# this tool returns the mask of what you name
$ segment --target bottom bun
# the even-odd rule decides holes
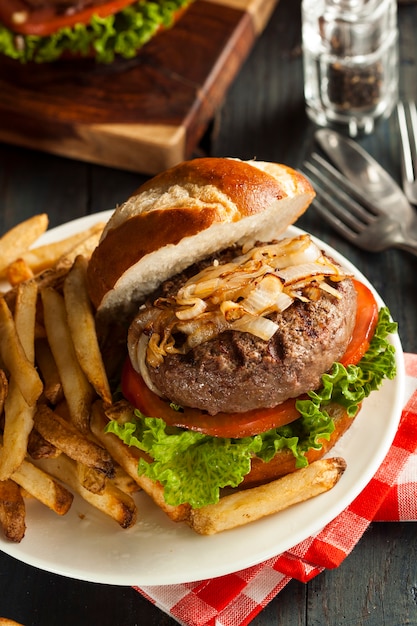
[[[289,448],[276,453],[274,457],[268,463],[255,456],[252,460],[251,469],[237,489],[242,489],[249,488],[269,482],[292,472],[296,471],[296,460]],[[311,463],[321,458],[330,450],[353,423],[354,417],[350,417],[342,406],[336,404],[332,404],[327,407],[327,411],[334,421],[335,428],[329,440],[323,439],[318,441],[323,446],[319,449],[315,449],[311,448],[305,455],[309,463]]]

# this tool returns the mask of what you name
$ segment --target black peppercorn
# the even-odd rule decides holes
[[[383,81],[383,68],[381,63],[377,62],[371,65],[360,67],[351,67],[344,65],[339,62],[335,62],[329,66],[328,75],[328,97],[330,102],[344,110],[361,109],[373,108],[380,100]]]

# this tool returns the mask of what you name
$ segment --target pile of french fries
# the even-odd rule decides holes
[[[76,494],[114,520],[123,528],[132,527],[139,513],[134,495],[141,488],[174,521],[183,521],[200,534],[210,534],[238,526],[278,511],[331,489],[345,470],[343,459],[325,459],[269,484],[223,496],[218,504],[192,510],[188,505],[174,506],[165,504],[162,486],[136,473],[140,450],[128,447],[112,434],[105,434],[104,428],[110,418],[123,422],[131,418],[132,408],[125,400],[113,401],[108,378],[108,368],[98,342],[95,315],[87,292],[86,275],[88,261],[99,240],[104,224],[99,223],[66,239],[36,247],[37,239],[49,228],[47,215],[41,213],[19,224],[0,238],[0,278],[6,286],[0,297],[0,523],[6,538],[15,542],[22,541],[26,528],[26,500],[33,497],[58,515],[66,515]]]

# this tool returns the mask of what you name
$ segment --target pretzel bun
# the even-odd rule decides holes
[[[223,158],[202,158],[184,162],[156,176],[144,184],[123,204],[115,210],[104,231],[100,242],[93,254],[88,267],[88,280],[90,296],[99,314],[104,317],[126,315],[135,311],[137,305],[163,281],[194,263],[237,242],[275,239],[306,210],[315,195],[312,186],[300,173],[284,165],[273,163]]]

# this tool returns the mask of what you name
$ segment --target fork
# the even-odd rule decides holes
[[[410,211],[403,211],[399,218],[396,205],[390,206],[385,202],[377,203],[361,195],[357,188],[351,184],[349,180],[317,153],[312,153],[309,161],[304,162],[303,169],[315,189],[316,195],[313,205],[322,218],[332,225],[335,230],[350,242],[358,247],[371,252],[379,252],[392,247],[400,248],[417,256],[417,216],[409,205]]]
[[[408,103],[399,102],[397,105],[397,112],[401,143],[401,157],[403,188],[405,193],[410,202],[417,205],[417,111],[415,102],[406,102]]]

